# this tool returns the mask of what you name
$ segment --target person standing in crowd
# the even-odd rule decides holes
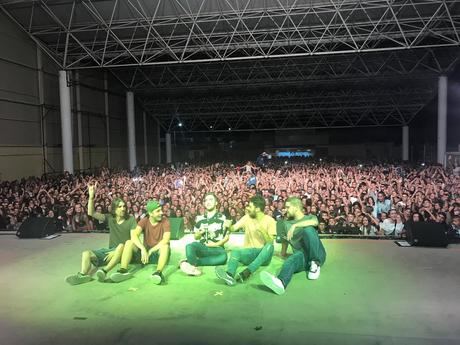
[[[76,285],[88,282],[93,280],[89,273],[91,269],[92,264],[100,269],[95,273],[100,282],[104,282],[109,271],[119,263],[123,252],[124,244],[130,237],[130,231],[136,227],[135,218],[127,214],[125,201],[117,197],[113,200],[110,214],[104,214],[94,211],[94,199],[97,186],[97,182],[95,185],[88,185],[88,215],[99,221],[107,222],[109,230],[109,247],[96,250],[87,250],[82,253],[81,264],[81,269],[77,274],[66,277],[65,281],[72,285]]]
[[[278,277],[266,271],[260,272],[260,278],[263,284],[279,295],[284,293],[294,273],[308,271],[307,278],[314,281],[320,277],[320,268],[324,265],[326,258],[326,252],[315,228],[318,224],[318,218],[314,215],[305,216],[301,200],[296,197],[289,197],[286,202],[286,213],[292,224],[287,234],[287,240],[291,245],[294,253],[285,260]]]
[[[235,285],[236,281],[243,282],[247,280],[261,266],[267,266],[271,261],[274,249],[273,242],[276,232],[276,221],[268,215],[264,214],[265,204],[265,200],[260,196],[254,196],[249,199],[249,204],[246,208],[247,214],[243,217],[234,225],[229,227],[230,231],[235,231],[239,229],[244,229],[244,248],[240,248],[232,250],[226,269],[220,266],[215,269],[216,276],[225,283],[230,286]],[[237,274],[236,272],[240,264],[247,265],[246,268]]]
[[[83,207],[80,203],[76,203],[74,208],[74,212],[71,219],[72,231],[75,232],[88,232],[92,227],[91,222],[88,217],[88,215],[84,213],[84,211]]]
[[[193,276],[200,276],[202,273],[198,266],[216,266],[225,264],[227,260],[227,254],[224,248],[224,244],[229,240],[229,235],[225,228],[226,218],[223,214],[217,211],[218,202],[217,197],[214,193],[210,192],[205,194],[203,203],[206,210],[204,215],[197,215],[194,230],[194,238],[196,241],[186,245],[186,259],[180,261],[179,266],[183,273]]]
[[[165,282],[165,278],[162,273],[169,260],[170,250],[170,222],[163,214],[162,208],[157,200],[150,200],[145,207],[149,216],[142,219],[131,233],[131,239],[126,242],[124,247],[119,271],[111,275],[111,280],[118,283],[133,277],[132,273],[128,271],[128,267],[134,255],[136,261],[145,264],[157,264],[157,268],[153,273],[151,277],[154,284],[159,285]],[[142,243],[140,236],[143,232],[144,238]]]

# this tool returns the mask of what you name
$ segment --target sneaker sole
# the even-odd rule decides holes
[[[158,275],[152,275],[151,278],[152,282],[156,285],[160,285],[162,281],[161,277]]]
[[[106,278],[106,274],[105,273],[101,271],[97,271],[96,274],[97,278],[99,282],[105,282]]]
[[[119,273],[115,273],[110,276],[111,280],[116,283],[122,282],[131,278],[132,278],[132,274],[125,274]]]
[[[274,283],[272,277],[273,277],[270,273],[266,272],[261,272],[260,274],[260,278],[263,284],[271,290],[278,295],[281,295],[285,293],[285,289],[284,289],[280,287]]]
[[[227,285],[231,286],[235,285],[235,284],[234,280],[232,280],[227,277],[227,273],[222,269],[216,268],[215,273],[217,277],[218,278],[224,281]]]
[[[318,266],[317,272],[314,273],[308,272],[307,278],[310,280],[317,280],[319,278],[320,274],[320,269]],[[309,275],[312,274],[312,276]]]

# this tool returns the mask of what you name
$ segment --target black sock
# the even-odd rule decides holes
[[[106,274],[109,273],[103,268],[102,267],[102,271]]]
[[[249,279],[249,276],[253,273],[247,268],[245,269],[241,272],[242,279],[243,278],[245,281],[248,277]]]
[[[121,268],[117,271],[120,273],[127,273],[128,271],[128,270],[124,268]]]

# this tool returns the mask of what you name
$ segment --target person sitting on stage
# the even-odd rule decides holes
[[[286,209],[287,217],[293,221],[287,234],[287,239],[293,248],[293,255],[289,256],[284,263],[278,276],[275,276],[266,271],[261,272],[260,276],[262,283],[277,294],[283,294],[291,279],[294,273],[308,270],[307,278],[311,280],[315,280],[319,278],[320,272],[320,267],[324,265],[326,258],[326,252],[315,228],[318,224],[318,218],[314,215],[305,216],[301,200],[296,197],[289,197],[286,202]]]
[[[179,266],[182,271],[188,275],[197,276],[202,274],[201,270],[196,266],[214,266],[226,264],[227,259],[227,254],[224,248],[224,244],[229,240],[229,235],[225,228],[226,217],[217,211],[217,205],[218,203],[217,196],[211,192],[204,195],[204,206],[206,210],[205,215],[197,215],[194,230],[194,237],[196,241],[186,245],[186,259],[180,261]]]
[[[134,254],[135,260],[145,265],[150,263],[157,264],[157,268],[151,276],[153,282],[158,285],[165,282],[162,272],[169,260],[170,248],[169,244],[170,238],[170,223],[167,217],[163,217],[162,207],[157,200],[150,200],[146,206],[149,217],[146,217],[139,221],[135,229],[131,231],[131,239],[126,242],[123,251],[120,268],[117,272],[111,275],[111,280],[115,282],[121,282],[132,277],[132,273],[128,271],[128,266],[132,259]],[[144,239],[142,244],[140,237],[143,232]]]
[[[81,267],[81,271],[76,274],[66,277],[65,281],[72,285],[76,285],[88,282],[93,278],[89,275],[91,264],[101,268],[95,273],[100,282],[105,282],[107,273],[120,261],[122,255],[124,244],[130,237],[130,231],[136,227],[136,223],[135,218],[127,214],[125,201],[117,197],[113,200],[110,214],[105,214],[94,212],[94,198],[97,186],[97,182],[95,185],[88,185],[88,192],[89,196],[88,203],[88,215],[98,220],[107,222],[109,230],[109,248],[103,248],[96,250],[87,250],[82,253]]]
[[[232,250],[227,266],[226,270],[222,267],[216,267],[215,273],[218,278],[222,280],[228,285],[235,285],[236,280],[243,282],[247,280],[259,267],[268,265],[271,261],[274,249],[273,240],[276,234],[276,221],[268,215],[264,214],[265,204],[265,200],[259,196],[254,196],[249,199],[249,204],[246,209],[247,214],[240,219],[237,223],[229,228],[230,231],[235,231],[242,228],[245,232],[244,237],[244,248]],[[239,263],[249,266],[235,276]]]

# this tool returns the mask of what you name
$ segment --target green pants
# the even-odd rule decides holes
[[[273,255],[274,249],[273,244],[267,244],[261,248],[248,248],[238,249],[232,250],[231,255],[228,261],[227,272],[233,276],[236,274],[236,271],[240,263],[248,266],[247,268],[253,273],[261,266],[265,266],[270,263]]]

